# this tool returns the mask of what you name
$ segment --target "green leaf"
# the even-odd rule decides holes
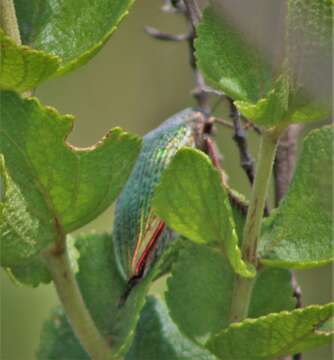
[[[79,2],[75,0],[47,0],[43,1],[35,0],[27,2],[26,0],[15,0],[15,5],[20,29],[22,36],[23,42],[30,45],[34,48],[56,55],[62,60],[61,66],[58,70],[58,74],[63,74],[84,64],[98,52],[116,29],[122,20],[127,14],[129,9],[135,0],[98,0],[93,2],[85,0]]]
[[[231,306],[235,275],[230,266],[220,252],[209,247],[188,242],[186,247],[181,251],[177,261],[173,267],[172,273],[167,282],[168,288],[166,295],[166,300],[171,317],[185,335],[197,342],[203,343],[213,334],[228,326]],[[273,312],[285,310],[292,310],[295,306],[295,302],[292,296],[291,277],[288,270],[265,268],[258,272],[252,296],[249,312],[249,317],[256,317]]]
[[[119,307],[119,301],[125,290],[126,283],[119,274],[116,264],[111,236],[107,234],[101,235],[91,234],[77,238],[75,244],[80,254],[78,262],[79,270],[76,275],[79,286],[86,305],[98,328],[103,335],[112,342],[115,355],[125,353],[130,345],[141,310],[144,304],[151,278],[146,278],[134,288],[123,307]],[[67,322],[62,320],[62,315],[58,323],[47,321],[40,347],[40,359],[72,359],[70,354],[83,352],[79,343],[71,330],[69,333]]]
[[[272,71],[266,62],[262,59],[257,51],[244,41],[238,33],[225,18],[217,14],[214,8],[207,8],[203,14],[203,18],[197,29],[198,38],[195,43],[197,63],[202,72],[209,84],[236,100],[241,100],[251,102],[255,102],[265,95],[271,89],[272,83]]]
[[[238,31],[237,24],[232,25],[220,11],[212,7],[204,11],[203,18],[198,27],[198,38],[195,42],[197,62],[208,84],[223,92],[235,100],[235,104],[243,115],[260,125],[267,126],[278,124],[286,125],[290,123],[326,119],[331,112],[331,104],[332,84],[330,80],[332,57],[331,53],[332,47],[333,5],[331,0],[320,1],[316,0],[305,1],[295,0],[289,0],[285,26],[284,54],[280,64],[270,64],[263,49],[259,50],[244,36]]]
[[[294,290],[291,283],[291,272],[283,269],[262,268],[258,273],[254,286],[249,309],[248,317],[255,318],[272,313],[287,310],[293,310],[296,306],[296,300],[293,295]]]
[[[323,112],[323,118],[330,116],[332,108],[332,59],[333,41],[332,37],[334,4],[332,0],[310,0],[306,1],[294,0],[288,0],[287,5],[286,28],[286,60],[290,78],[291,92],[291,96],[292,120],[303,121],[316,120]],[[315,117],[317,111],[319,114]]]
[[[281,76],[275,81],[272,89],[268,92],[266,96],[262,98],[255,103],[253,103],[246,101],[236,101],[235,104],[239,111],[246,117],[251,119],[258,124],[265,126],[269,126],[274,125],[280,122],[286,118],[288,110],[289,102],[289,86],[288,81],[286,76]]]
[[[198,243],[217,243],[223,250],[235,271],[243,276],[250,277],[255,276],[255,271],[242,261],[231,208],[226,189],[222,186],[220,173],[212,165],[208,157],[198,150],[184,148],[178,152],[163,175],[161,181],[156,190],[152,204],[154,211],[172,228],[186,237]]]
[[[77,276],[78,281],[81,292],[89,310],[99,329],[103,335],[112,340],[114,352],[124,353],[130,345],[135,327],[139,318],[140,312],[145,302],[146,295],[151,279],[147,277],[138,285],[134,288],[126,302],[123,306],[119,307],[119,301],[124,292],[126,287],[126,283],[120,275],[117,268],[113,247],[112,240],[110,235],[89,235],[78,239],[76,244],[80,253],[79,264],[79,272]]]
[[[53,241],[82,226],[97,216],[113,202],[130,173],[139,151],[140,143],[138,138],[119,129],[112,130],[103,141],[92,147],[83,149],[73,147],[64,141],[72,128],[73,120],[68,116],[61,116],[53,109],[43,106],[34,98],[22,99],[16,93],[2,92],[1,96],[0,153],[4,154],[8,173],[5,178],[5,193],[1,208],[0,228],[1,246],[1,263],[3,267],[23,266],[29,263]]]
[[[151,272],[131,291],[130,295],[123,306],[119,307],[119,301],[125,290],[127,285],[121,276],[117,268],[111,236],[107,234],[102,235],[90,234],[76,239],[75,245],[80,254],[78,265],[79,270],[76,275],[79,286],[86,305],[100,331],[112,344],[115,355],[123,355],[128,349],[132,341],[142,308],[145,302],[147,292],[150,284],[156,273]],[[81,357],[80,353],[85,354],[67,322],[63,313],[56,309],[56,317],[53,313],[43,328],[39,350],[39,360],[56,359],[86,359],[86,355]],[[179,245],[178,241],[174,242],[159,260],[155,268],[157,271],[164,263],[165,257],[169,257],[168,252],[175,252]],[[188,343],[184,339],[184,344]]]
[[[31,48],[27,46],[17,46],[0,28],[0,43],[1,51],[0,74],[0,89],[7,89],[14,90],[21,92],[35,88],[38,84],[46,79],[56,72],[60,62],[56,56],[37,50]]]
[[[312,306],[290,312],[284,312],[272,314],[256,319],[248,319],[240,323],[235,323],[211,338],[207,344],[208,349],[224,360],[262,360],[277,358],[287,355],[306,351],[330,342],[333,337],[333,329],[327,332],[317,330],[325,322],[333,316],[334,304],[329,304],[324,306]]]
[[[36,355],[37,360],[76,360],[74,359],[86,360],[90,359],[86,352],[82,348],[79,342],[73,333],[72,329],[61,307],[57,307],[52,312],[49,319],[45,323],[42,329],[39,348]]]
[[[184,337],[170,318],[165,304],[152,297],[149,297],[146,304],[143,309],[139,322],[136,329],[136,333],[134,340],[125,360],[146,360],[150,359],[169,360],[213,360],[217,358],[209,352]]]
[[[264,222],[261,240],[259,246],[259,255],[263,264],[273,266],[293,268],[308,268],[323,265],[333,260],[333,238],[332,234],[333,224],[333,205],[332,201],[333,187],[333,168],[332,149],[334,130],[333,125],[312,131],[305,139],[303,148],[296,171],[288,192],[276,211]]]

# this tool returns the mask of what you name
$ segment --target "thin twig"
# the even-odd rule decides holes
[[[274,166],[275,188],[275,201],[277,206],[287,191],[293,175],[296,162],[296,156],[298,136],[302,128],[299,124],[294,124],[289,126],[285,133],[283,134],[279,144]]]
[[[261,135],[262,133],[261,129],[252,122],[242,116],[241,115],[241,119],[245,124],[244,128],[246,129],[246,130],[250,128],[254,130],[258,135]]]
[[[194,27],[196,27],[200,21],[202,17],[202,14],[199,6],[196,0],[184,0],[184,3],[190,18],[192,23]]]
[[[172,41],[177,42],[181,41],[188,40],[191,35],[189,34],[171,34],[163,32],[153,27],[149,26],[145,26],[144,29],[147,34],[155,38],[156,39],[166,41]]]
[[[234,129],[234,125],[230,122],[222,118],[220,118],[214,117],[214,123],[220,124],[221,125],[230,129]]]
[[[248,146],[245,131],[241,124],[241,120],[239,112],[234,104],[232,99],[229,99],[230,105],[230,116],[233,122],[234,130],[234,134],[233,138],[237,145],[239,150],[240,160],[241,166],[245,172],[249,180],[250,184],[253,184],[254,180],[254,161],[251,155],[248,150]]]

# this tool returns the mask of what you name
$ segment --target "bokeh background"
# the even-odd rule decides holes
[[[188,62],[188,49],[185,43],[160,42],[149,37],[143,31],[144,25],[155,26],[162,30],[177,33],[185,31],[184,19],[178,15],[165,14],[160,11],[162,1],[150,0],[140,0],[135,6],[108,43],[94,59],[82,68],[64,77],[47,82],[37,90],[36,94],[44,104],[57,108],[59,112],[74,114],[76,118],[75,127],[69,139],[76,146],[86,146],[94,144],[112,127],[119,126],[129,131],[142,135],[159,124],[168,116],[186,107],[195,105],[190,92],[194,86],[192,72]],[[1,360],[35,360],[35,351],[38,345],[41,327],[52,307],[58,303],[56,293],[51,285],[44,285],[34,289],[15,285],[1,269]],[[314,303],[322,304],[331,300],[332,269],[328,266],[318,269],[305,271],[296,273],[303,291],[303,300],[306,305]],[[249,196],[249,184],[238,163],[238,155],[229,129],[218,129],[216,138],[224,155],[224,167],[229,175],[229,181],[238,190]],[[110,230],[112,223],[112,208],[78,232]],[[331,360],[333,353],[328,345],[327,347],[305,354],[304,360]],[[257,139],[255,134],[249,133],[251,154],[256,155]]]

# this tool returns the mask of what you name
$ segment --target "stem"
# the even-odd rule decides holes
[[[259,150],[254,183],[251,199],[247,215],[244,231],[244,238],[242,246],[242,253],[243,259],[257,267],[257,258],[256,254],[258,241],[260,235],[261,225],[266,198],[268,190],[279,136],[281,132],[274,129],[264,131]],[[236,322],[241,321],[247,317],[251,295],[255,279],[247,279],[236,275],[236,278],[233,293],[230,317],[230,322]]]
[[[86,307],[82,297],[69,261],[67,250],[60,252],[54,247],[52,247],[45,252],[44,254],[48,267],[50,271],[60,300],[74,332],[83,347],[93,360],[101,360],[114,359],[110,347],[101,335],[95,325]]]
[[[7,35],[11,37],[15,42],[17,45],[21,45],[21,39],[17,20],[14,3],[13,0],[1,0],[0,3],[0,22],[1,26]]]
[[[193,25],[195,27],[197,26],[201,19],[202,15],[200,8],[196,0],[184,0],[184,3],[189,14]]]

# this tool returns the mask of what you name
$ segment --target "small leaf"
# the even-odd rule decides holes
[[[63,61],[57,73],[62,74],[72,70],[84,64],[90,59],[99,51],[119,25],[121,21],[127,14],[129,9],[135,0],[99,0],[92,2],[88,1],[64,0],[46,0],[41,2],[38,0],[29,1],[23,0],[15,0],[15,4],[20,30],[22,34],[23,43],[31,45],[34,48],[56,55]]]
[[[330,342],[333,337],[333,330],[326,333],[316,329],[333,316],[334,304],[330,304],[322,306],[311,306],[289,312],[276,313],[261,317],[257,319],[248,319],[240,323],[233,324],[210,339],[207,344],[208,349],[224,360],[263,360],[277,358],[292,354],[306,351]]]
[[[217,358],[206,350],[193,343],[182,335],[176,326],[169,317],[167,308],[162,302],[150,296],[147,302],[143,309],[139,322],[136,329],[136,333],[134,340],[125,360],[146,360],[150,359],[169,360],[213,360]]]
[[[246,101],[236,101],[235,104],[239,111],[245,116],[260,125],[267,126],[275,125],[280,122],[287,117],[289,102],[289,85],[286,76],[281,76],[275,81],[272,89],[268,92],[266,96],[262,98],[255,103],[253,103]]]
[[[247,266],[242,260],[240,251],[231,208],[226,189],[222,186],[220,173],[212,165],[208,157],[198,150],[184,148],[178,152],[165,172],[157,189],[152,203],[155,211],[170,227],[186,237],[198,243],[216,243],[222,247],[234,270],[243,276],[250,277],[255,275],[254,269]]]
[[[0,232],[1,238],[1,263],[3,267],[21,266],[26,265],[53,241],[82,226],[93,219],[110,205],[118,194],[130,173],[140,148],[140,142],[138,138],[119,129],[115,129],[100,143],[93,147],[84,149],[76,148],[64,142],[72,127],[73,121],[71,117],[59,115],[54,109],[44,107],[35,99],[22,99],[16,93],[2,92],[1,97],[0,151],[5,157],[7,171],[4,198],[1,208]]]
[[[39,50],[35,50],[26,46],[17,46],[0,28],[0,45],[1,51],[0,74],[0,89],[17,90],[15,91],[22,92],[32,89],[56,72],[60,63],[60,59],[57,57]]]
[[[216,250],[203,245],[198,245],[188,241],[180,253],[177,262],[173,265],[172,273],[167,282],[168,288],[166,295],[166,300],[172,320],[178,325],[181,332],[196,342],[204,343],[210,336],[229,325],[230,310],[235,276],[234,272],[221,253]],[[257,317],[273,312],[285,310],[293,310],[295,302],[292,296],[293,292],[290,273],[286,270],[266,268],[258,272],[252,296],[249,312],[249,317]]]
[[[332,234],[333,224],[333,205],[332,201],[333,187],[333,169],[332,148],[334,129],[331,125],[313,131],[305,138],[303,148],[296,171],[288,192],[276,211],[264,222],[261,240],[259,246],[259,254],[262,263],[272,266],[294,268],[308,268],[323,265],[333,260],[333,238]]]

